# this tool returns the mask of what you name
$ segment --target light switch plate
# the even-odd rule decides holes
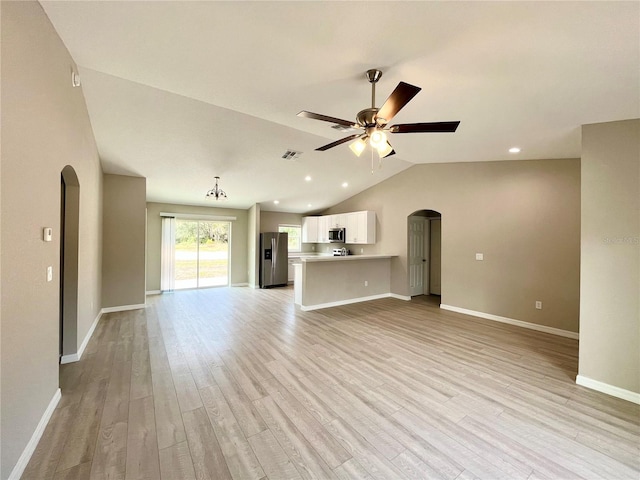
[[[47,227],[43,228],[43,241],[47,242],[51,242],[52,240],[52,228],[50,227]]]
[[[475,258],[477,259],[475,260],[482,261],[483,259],[483,253],[476,253]]]

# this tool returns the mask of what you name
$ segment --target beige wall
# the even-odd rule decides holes
[[[248,210],[247,231],[248,232],[247,243],[248,248],[247,259],[248,280],[249,286],[256,288],[259,286],[259,270],[258,259],[259,239],[260,217],[260,204],[255,204]]]
[[[102,173],[81,87],[71,87],[70,71],[76,66],[37,2],[1,2],[2,154],[1,177],[2,206],[1,233],[1,326],[2,334],[1,357],[1,479],[9,476],[58,388],[60,197],[61,172],[65,165],[73,166],[79,180],[80,206],[79,223],[78,316],[77,339],[81,344],[101,309]],[[42,242],[42,227],[53,227],[53,242]],[[46,282],[46,266],[53,266],[53,282]]]
[[[640,394],[640,124],[640,120],[625,121],[582,126],[582,212],[580,328],[579,376]]]
[[[302,226],[302,219],[303,215],[294,213],[280,212],[261,211],[260,216],[260,233],[267,232],[277,232],[279,224],[298,225]],[[313,251],[315,246],[311,244],[303,243],[301,251],[304,252],[309,252]]]
[[[352,260],[304,262],[302,273],[303,277],[302,305],[306,307],[323,304],[350,300],[356,298],[362,298],[388,294],[390,290],[390,259],[384,258],[382,259]]]
[[[102,291],[103,307],[115,307],[140,305],[145,303],[145,246],[146,178],[116,175],[104,175],[103,246],[103,287]]]
[[[161,252],[161,212],[215,216],[234,216],[236,220],[232,221],[230,253],[231,270],[230,275],[232,285],[248,283],[248,250],[247,246],[248,238],[248,224],[249,210],[244,210],[157,203],[149,202],[147,208],[147,291],[155,291],[160,290]]]
[[[407,261],[407,217],[418,210],[429,209],[442,213],[442,303],[453,306],[574,332],[578,332],[580,248],[580,161],[576,159],[417,165],[349,199],[324,213],[372,210],[377,213],[377,245],[347,246],[357,253],[363,248],[365,252],[398,255],[391,263],[391,293],[409,296]],[[543,301],[543,310],[535,310],[535,300]],[[484,261],[475,261],[475,253],[484,253]]]

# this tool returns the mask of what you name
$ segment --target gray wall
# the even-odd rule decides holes
[[[149,202],[147,206],[147,291],[153,291],[160,290],[161,268],[161,212],[216,216],[233,216],[237,218],[232,223],[230,253],[231,270],[230,275],[232,285],[247,283],[248,279],[248,223],[249,211],[245,210],[192,206]]]
[[[640,124],[640,120],[625,121],[582,126],[582,220],[581,257],[580,334],[579,375],[600,382],[640,394]]]
[[[104,187],[103,200],[104,204],[103,221],[103,288],[102,293],[103,307],[114,307],[140,305],[145,303],[145,225],[146,203],[146,178],[116,175],[104,175]]]
[[[78,315],[77,338],[81,344],[101,309],[102,173],[81,87],[72,88],[70,73],[75,64],[37,2],[1,2],[1,51],[2,73],[1,108],[2,142],[1,188],[2,199],[1,238],[1,366],[1,478],[8,478],[58,388],[60,197],[61,171],[67,164],[74,168],[79,181],[80,202],[79,219]],[[53,242],[42,242],[42,227],[53,227]],[[46,282],[46,266],[53,266],[53,282]]]
[[[350,246],[358,254],[363,247],[364,252],[398,255],[392,262],[391,293],[409,296],[407,258],[407,217],[416,211],[426,209],[442,213],[442,303],[453,306],[574,332],[578,332],[580,251],[580,161],[576,159],[557,160],[514,161],[417,165],[347,200],[323,213],[337,213],[371,209],[377,213],[377,245]],[[535,310],[535,300],[543,301],[543,310]],[[484,253],[484,261],[475,261],[475,253]]]

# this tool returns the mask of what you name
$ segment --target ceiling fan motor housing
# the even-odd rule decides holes
[[[377,108],[368,108],[363,110],[358,113],[356,118],[359,125],[363,127],[372,127],[377,125],[376,116],[379,109]]]

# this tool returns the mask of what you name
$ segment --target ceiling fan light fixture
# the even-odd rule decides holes
[[[382,131],[376,130],[370,135],[370,142],[371,146],[377,149],[383,148],[386,146],[387,140],[386,134]]]
[[[366,147],[366,143],[361,139],[359,138],[350,144],[349,147],[352,151],[355,154],[359,157],[362,153]]]
[[[393,148],[388,141],[383,144],[377,147],[377,150],[380,158],[386,157],[388,154],[392,152]]]

